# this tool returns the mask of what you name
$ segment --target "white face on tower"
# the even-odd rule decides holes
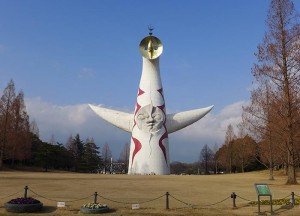
[[[154,133],[160,130],[165,120],[165,115],[162,110],[157,107],[153,107],[152,103],[151,105],[150,103],[149,105],[142,107],[136,114],[135,118],[138,128],[143,131],[146,132]]]

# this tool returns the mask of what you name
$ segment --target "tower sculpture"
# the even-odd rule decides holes
[[[206,115],[214,106],[204,108],[171,114],[166,114],[166,107],[164,97],[162,84],[160,76],[159,57],[163,51],[163,46],[160,40],[156,37],[152,35],[153,28],[149,28],[149,36],[145,37],[140,43],[139,48],[143,62],[142,73],[140,81],[134,113],[127,113],[102,107],[96,106],[89,104],[92,110],[103,119],[117,127],[131,133],[131,140],[129,161],[128,174],[148,174],[165,175],[170,174],[170,166],[169,149],[168,134],[172,133],[185,127],[197,121]]]

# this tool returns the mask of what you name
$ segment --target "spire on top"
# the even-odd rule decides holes
[[[155,29],[154,28],[152,25],[148,25],[149,34],[151,37],[153,33],[151,32]]]

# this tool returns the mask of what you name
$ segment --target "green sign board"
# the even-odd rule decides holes
[[[255,184],[256,189],[258,196],[271,196],[271,194],[268,184]]]

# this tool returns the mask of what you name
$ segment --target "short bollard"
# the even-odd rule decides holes
[[[231,197],[233,200],[233,208],[236,208],[236,195],[234,191],[231,195]]]
[[[24,197],[26,200],[27,196],[28,186],[26,185],[24,188]]]
[[[166,192],[166,209],[169,209],[169,192]]]
[[[295,204],[295,195],[293,191],[291,194],[291,203],[293,207]]]
[[[97,203],[97,199],[98,193],[96,191],[94,194],[94,203]]]

